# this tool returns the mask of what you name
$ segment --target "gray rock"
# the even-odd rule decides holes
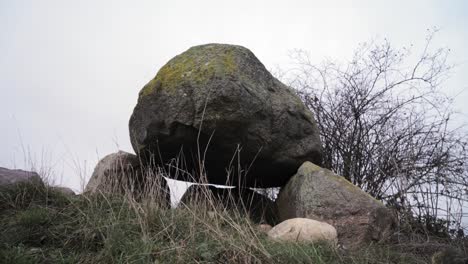
[[[326,242],[334,246],[337,245],[337,232],[335,228],[331,225],[327,223],[311,219],[303,218],[295,218],[286,220],[275,226],[268,232],[268,237],[274,240],[294,242],[307,242],[311,243],[320,242]]]
[[[14,185],[21,183],[30,183],[43,185],[44,184],[40,176],[35,172],[20,170],[12,170],[5,168],[0,167],[0,187],[6,187]]]
[[[141,179],[138,178],[138,171],[140,168],[140,164],[137,156],[123,151],[118,151],[117,153],[113,153],[106,156],[98,162],[89,181],[86,186],[85,192],[90,193],[102,192],[106,193],[121,192],[123,188],[135,188],[136,186],[131,185],[138,185],[142,184]]]
[[[321,145],[318,131],[313,115],[294,92],[271,75],[250,50],[240,46],[217,44],[208,44],[194,47],[172,59],[160,69],[157,75],[140,92],[137,104],[129,121],[130,136],[133,148],[147,163],[150,159],[164,165],[171,162],[173,158],[179,157],[178,163],[174,164],[188,172],[180,174],[178,179],[199,182],[201,172],[206,172],[208,183],[260,188],[283,186],[303,162],[309,160],[319,164],[321,160]],[[199,165],[200,159],[204,161],[203,171]],[[227,167],[231,172],[226,173]]]
[[[57,186],[53,186],[49,188],[51,188],[51,190],[61,193],[65,195],[72,196],[76,195],[76,193],[71,189],[67,187]]]
[[[243,188],[218,188],[214,186],[200,185],[191,185],[184,194],[181,199],[179,206],[187,205],[204,206],[220,206],[226,209],[238,209],[240,213],[247,212],[253,222],[258,223],[267,223],[273,225],[277,223],[277,212],[275,204],[272,200],[267,197],[252,190]]]
[[[396,220],[392,212],[381,203],[359,188],[342,177],[337,175],[330,171],[319,167],[309,162],[305,162],[299,169],[296,175],[291,178],[287,185],[282,188],[276,201],[278,209],[280,220],[284,220],[298,217],[302,217],[326,222],[334,226],[337,230],[340,243],[349,248],[353,248],[365,243],[373,241],[379,241],[388,237],[391,233]]]
[[[110,154],[106,156],[98,162],[90,179],[85,189],[85,193],[92,194],[100,193],[111,194],[131,194],[137,198],[151,198],[159,200],[163,204],[170,206],[170,191],[164,178],[157,171],[141,166],[138,158],[136,155],[122,151]]]

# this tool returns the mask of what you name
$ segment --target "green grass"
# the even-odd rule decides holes
[[[265,234],[257,230],[255,224],[237,212],[229,212],[208,207],[198,208],[188,207],[176,209],[167,209],[154,203],[150,207],[124,196],[68,196],[52,191],[45,186],[22,185],[14,188],[0,190],[0,263],[426,263],[427,258],[394,251],[389,246],[371,246],[355,252],[346,252],[321,244],[282,243],[269,240]]]

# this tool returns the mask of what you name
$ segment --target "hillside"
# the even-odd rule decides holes
[[[23,183],[3,190],[0,195],[0,263],[428,263],[432,253],[428,247],[415,250],[400,244],[373,245],[351,252],[319,244],[274,242],[254,224],[237,211],[223,211],[206,203],[203,207],[194,208],[186,207],[175,209],[162,208],[158,203],[137,202],[128,196],[83,195],[71,196],[43,185]]]

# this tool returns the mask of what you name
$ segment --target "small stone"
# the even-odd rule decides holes
[[[271,229],[268,233],[269,237],[275,240],[295,242],[327,242],[333,245],[337,245],[337,232],[335,228],[327,223],[305,218],[293,218],[282,222]]]
[[[65,195],[73,196],[77,194],[71,189],[67,187],[57,186],[53,186],[51,187],[50,187],[52,191],[55,191],[61,193]]]

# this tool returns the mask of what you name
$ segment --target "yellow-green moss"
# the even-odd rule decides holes
[[[222,67],[224,67],[226,73],[230,74],[234,73],[237,69],[237,66],[235,61],[234,54],[233,50],[228,50],[223,58],[223,62]]]
[[[154,78],[147,84],[142,88],[141,93],[140,91],[141,96],[146,96],[150,94],[155,90],[156,86],[156,78]]]
[[[192,48],[171,60],[159,70],[155,78],[148,83],[142,90],[140,96],[146,96],[152,93],[159,88],[167,92],[172,92],[183,84],[188,83],[192,85],[202,85],[209,81],[213,76],[232,75],[238,72],[238,66],[236,62],[236,48],[213,45],[202,48],[197,47]],[[157,84],[161,86],[156,88]]]

